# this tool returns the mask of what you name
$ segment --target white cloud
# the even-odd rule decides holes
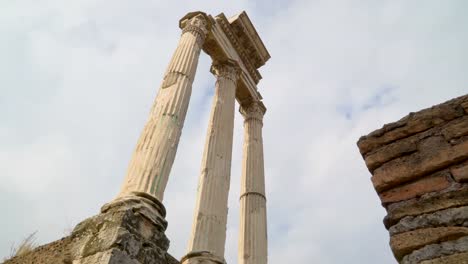
[[[41,3],[23,0],[0,4],[0,125],[0,199],[9,217],[1,219],[2,226],[7,226],[0,241],[0,255],[7,255],[11,243],[38,229],[40,243],[56,239],[81,220],[98,212],[100,206],[116,196],[131,154],[180,33],[176,21],[189,11],[202,10],[215,15],[222,11],[229,16],[246,9],[273,57],[261,71],[264,78],[258,85],[268,109],[265,119],[264,135],[268,201],[270,263],[394,263],[388,244],[388,235],[381,221],[385,214],[373,189],[366,169],[355,144],[358,138],[388,122],[395,121],[408,113],[466,93],[468,53],[464,49],[468,44],[464,1],[453,1],[442,6],[439,1],[269,1],[207,1],[203,3],[174,3],[166,1],[80,1],[71,3],[52,0]],[[184,255],[191,226],[196,189],[214,81],[209,71],[209,58],[205,55],[201,59],[181,142],[164,201],[168,211],[170,252],[177,257]],[[236,263],[240,165],[242,145],[242,118],[238,114],[236,118],[226,260]]]

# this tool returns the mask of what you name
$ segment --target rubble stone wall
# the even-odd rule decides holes
[[[6,264],[136,264],[180,264],[177,260],[167,253],[169,242],[164,233],[168,223],[164,220],[165,214],[164,206],[145,194],[141,194],[138,196],[124,197],[102,207],[100,214],[89,218],[78,224],[69,236],[37,248],[29,253],[15,257],[4,262]]]
[[[407,116],[396,122],[388,124],[382,128],[360,138],[358,142],[358,146],[368,168],[372,175],[371,179],[381,201],[387,212],[384,223],[390,234],[390,246],[399,263],[418,263],[425,264],[448,263],[468,263],[468,94]]]

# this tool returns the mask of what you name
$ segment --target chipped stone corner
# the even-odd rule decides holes
[[[390,234],[390,245],[396,259],[402,264],[433,264],[468,263],[468,94],[407,116],[399,120],[360,138],[358,145],[360,151],[372,176],[371,180],[383,205],[387,211],[384,223]]]

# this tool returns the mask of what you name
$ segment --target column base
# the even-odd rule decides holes
[[[167,225],[164,206],[156,199],[150,195],[142,193],[133,193],[128,196],[118,198],[102,207],[100,214],[89,218],[78,224],[69,236],[37,248],[30,253],[13,258],[4,262],[9,264],[30,263],[57,263],[80,264],[152,264],[156,263],[165,264],[180,264],[177,260],[168,254],[169,241],[165,234]]]
[[[169,241],[164,233],[167,227],[167,222],[165,218],[166,211],[162,203],[152,196],[146,193],[134,192],[127,196],[117,198],[101,208],[101,214],[86,220],[76,226],[72,233],[72,236],[80,237],[80,242],[73,247],[80,257],[72,264],[104,263],[133,263],[137,264],[156,263],[178,263],[170,260],[176,260],[168,256],[167,251],[169,247]]]
[[[191,251],[183,257],[181,259],[180,263],[183,264],[226,264],[226,261],[222,258],[219,257],[207,251]]]

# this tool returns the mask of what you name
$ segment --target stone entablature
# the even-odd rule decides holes
[[[258,91],[256,86],[262,77],[257,69],[265,64],[268,60],[270,56],[257,33],[246,13],[242,13],[229,19],[222,13],[215,17],[209,16],[213,24],[212,32],[208,36],[203,48],[204,51],[211,56],[213,60],[223,61],[229,59],[237,61],[242,71],[240,77],[236,94],[236,99],[241,103],[245,100],[254,100],[259,101],[263,98]]]
[[[407,116],[396,122],[388,124],[382,128],[362,137],[358,142],[360,151],[372,176],[372,182],[387,213],[384,223],[390,234],[390,245],[397,260],[401,263],[409,264],[418,263],[424,264],[461,263],[467,260],[468,252],[468,94]]]
[[[244,53],[247,55],[246,58],[250,58],[249,62],[250,61],[255,69],[257,69],[264,65],[271,57],[265,46],[248,16],[245,11],[239,14],[228,19],[229,22],[233,30],[240,41],[240,45],[243,49]]]

